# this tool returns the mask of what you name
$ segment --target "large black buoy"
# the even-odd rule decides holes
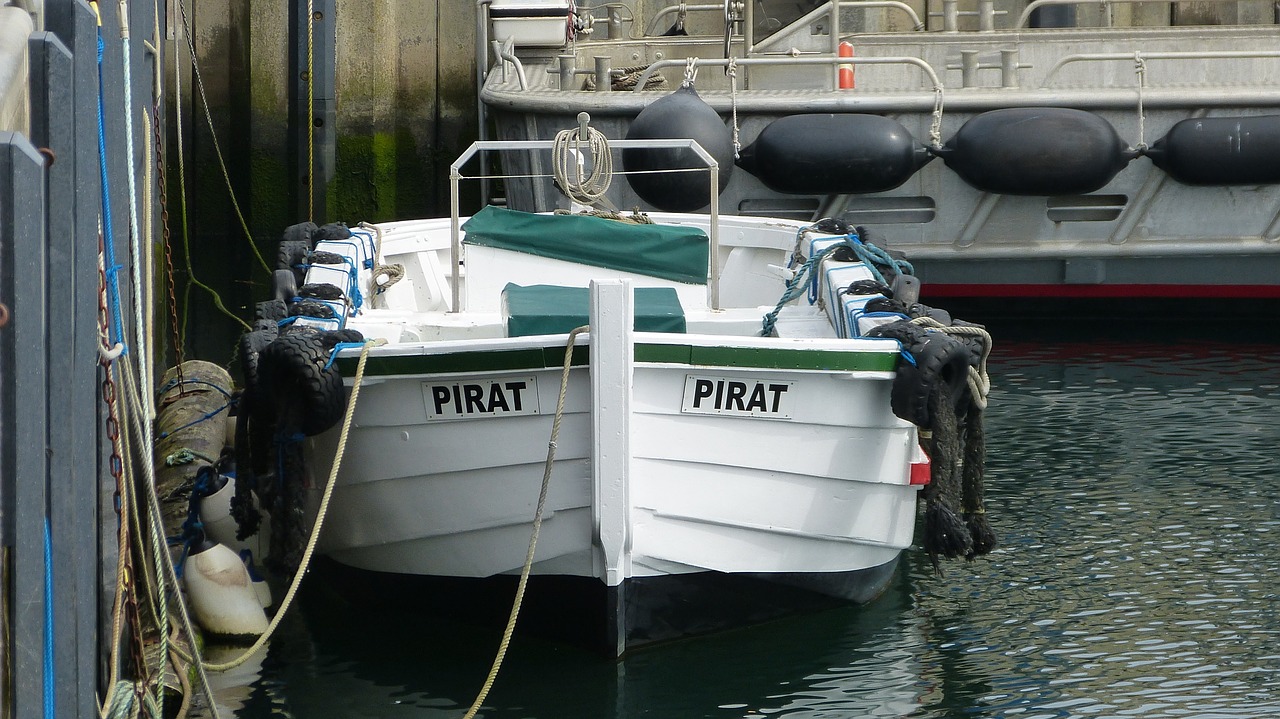
[[[881,192],[893,189],[903,184],[922,166],[932,159],[925,146],[917,141],[904,126],[891,119],[875,115],[846,113],[842,114],[807,114],[782,117],[769,124],[752,143],[742,150],[737,164],[775,192],[793,194],[836,194]]]
[[[1106,185],[1137,153],[1129,149],[1106,120],[1089,112],[1064,108],[1013,108],[986,112],[969,119],[945,146],[931,151],[941,156],[946,164],[971,186],[987,192],[1014,195],[1074,195],[1092,192]]]
[[[682,86],[674,92],[655,101],[643,109],[631,123],[625,139],[693,139],[719,163],[719,191],[724,191],[733,169],[733,152],[732,135],[716,112],[702,100],[691,86]],[[663,173],[652,174],[658,170],[704,168],[705,164],[689,149],[647,149],[629,148],[622,151],[623,167],[628,172],[646,172],[650,174],[628,174],[627,178],[636,194],[659,210],[676,212],[693,211],[709,205],[709,176],[704,172]]]
[[[1146,152],[1155,165],[1180,182],[1191,185],[1251,185],[1280,183],[1280,115],[1264,116],[1196,118],[1179,121]]]

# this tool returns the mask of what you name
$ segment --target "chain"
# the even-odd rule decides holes
[[[166,180],[163,157],[163,146],[160,126],[159,105],[153,105],[153,131],[156,148],[157,183],[159,188],[160,215],[167,276],[167,287],[173,347],[175,354],[179,394],[185,394],[185,384],[183,374],[184,353],[179,330],[171,238],[168,218]]]
[[[112,446],[108,467],[116,486],[113,498],[120,535],[119,551],[125,553],[121,560],[124,566],[118,598],[124,601],[126,616],[132,630],[131,655],[136,670],[146,672],[147,668],[143,652],[143,637],[133,581],[131,558],[127,553],[129,549],[128,521],[123,517],[124,505],[127,501],[121,447],[121,437],[116,386],[112,378],[112,365],[118,356],[117,352],[109,347],[110,332],[106,294],[106,276],[101,253],[99,266],[98,317],[100,337],[103,344],[100,363],[104,370],[102,384],[102,397],[106,407],[105,433]],[[144,677],[148,680],[135,683],[135,694],[140,699],[150,678]],[[101,234],[99,240],[99,252],[103,251]]]

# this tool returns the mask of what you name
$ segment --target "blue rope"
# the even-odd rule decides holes
[[[210,419],[219,414],[230,407],[234,402],[228,401],[218,408],[207,413],[202,416],[168,432],[162,432],[157,439],[164,439],[176,433],[201,423]]]
[[[181,379],[175,378],[167,383],[158,390],[156,394],[161,395],[173,388],[180,385],[203,385],[211,387],[217,390],[230,400],[231,394],[221,386],[214,383],[199,379]]]
[[[760,336],[772,336],[775,330],[777,317],[782,307],[800,295],[806,288],[810,305],[817,301],[818,290],[817,273],[813,271],[820,262],[837,249],[844,247],[850,248],[878,282],[888,284],[876,265],[892,267],[899,274],[914,275],[914,269],[909,261],[894,258],[881,248],[860,238],[858,234],[850,232],[841,241],[808,258],[788,283],[784,293],[773,310],[764,316]],[[812,231],[815,227],[802,227],[797,232],[797,243],[806,231]],[[915,364],[914,359],[907,353],[910,363]]]
[[[808,259],[788,282],[784,293],[773,310],[764,316],[760,336],[772,336],[775,330],[777,317],[782,307],[800,295],[806,288],[806,282],[810,277],[813,269],[823,259],[841,245],[833,245]]]
[[[45,515],[43,524],[44,562],[44,629],[43,684],[43,707],[45,719],[55,719],[54,666],[54,629],[52,549],[51,530],[49,518]]]
[[[128,349],[123,340],[122,333],[123,329],[118,274],[123,267],[115,262],[113,226],[106,152],[103,67],[103,59],[105,44],[99,26],[97,44],[98,77],[99,81],[98,104],[98,146],[99,152],[103,211],[104,265],[109,292],[108,300],[114,325],[109,328],[112,344],[120,343],[124,348],[123,353],[127,354]]]
[[[876,280],[882,284],[888,284],[883,275],[878,269],[877,265],[892,267],[899,274],[914,275],[914,269],[910,262],[892,257],[886,251],[871,243],[861,240],[857,234],[851,233],[846,236],[844,246],[851,247],[857,256],[871,272]]]
[[[342,350],[352,348],[359,348],[363,347],[365,343],[361,342],[338,342],[334,347],[323,369],[328,370],[336,360],[338,353]]]

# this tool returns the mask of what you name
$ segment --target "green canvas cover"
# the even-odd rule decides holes
[[[503,290],[503,305],[507,315],[507,335],[511,337],[567,333],[578,327],[589,323],[589,288],[548,285],[523,286],[510,283]],[[685,318],[675,288],[634,288],[634,329],[640,331],[684,333],[686,329]]]
[[[634,224],[585,215],[541,215],[488,206],[463,223],[467,243],[526,253],[692,284],[706,284],[709,253],[707,235],[696,227]]]

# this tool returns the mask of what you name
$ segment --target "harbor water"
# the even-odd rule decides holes
[[[747,629],[645,649],[617,663],[546,640],[517,636],[480,716],[492,719],[597,719],[607,717],[870,717],[1039,719],[1053,717],[1280,717],[1280,344],[1203,333],[1186,339],[1080,341],[1029,339],[999,342],[990,369],[994,386],[988,415],[987,508],[1003,544],[994,554],[972,563],[948,562],[939,577],[919,550],[908,552],[889,591],[870,605],[830,610]],[[332,588],[309,581],[301,609],[288,618],[266,654],[228,676],[214,676],[221,715],[240,717],[462,717],[486,678],[500,636],[497,628],[447,625],[427,615],[346,604]]]

